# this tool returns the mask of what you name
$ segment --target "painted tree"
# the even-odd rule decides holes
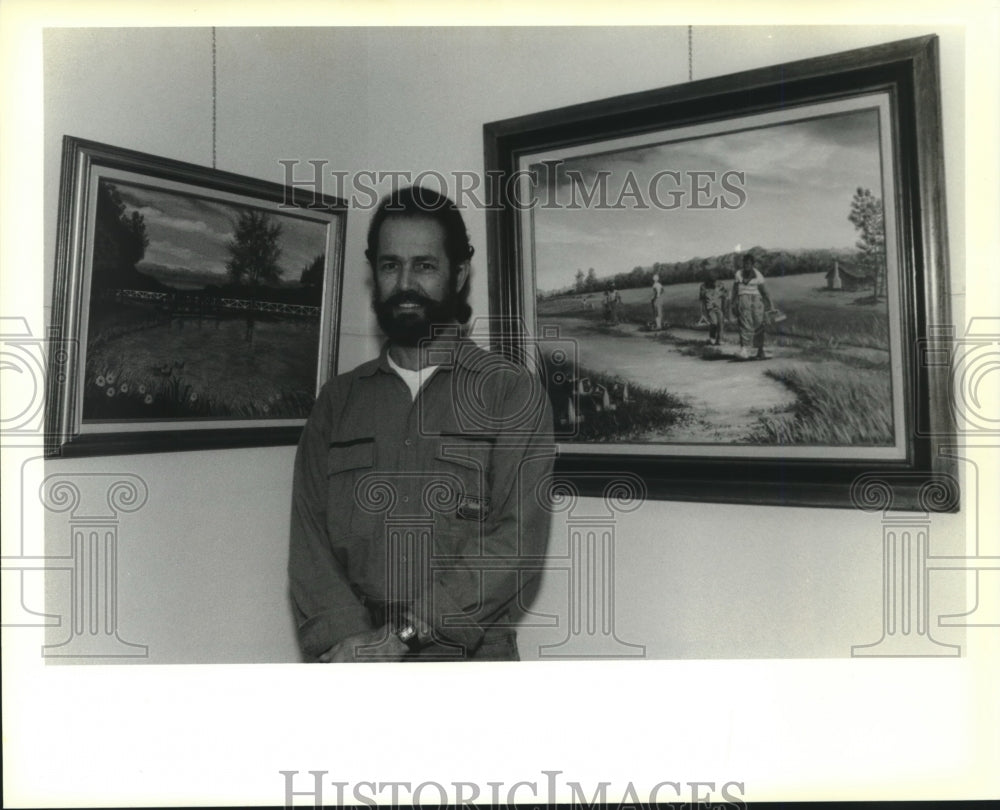
[[[92,278],[93,289],[143,287],[145,278],[135,268],[143,258],[150,241],[146,228],[144,216],[137,210],[129,212],[118,188],[106,179],[98,183],[94,243],[94,254]]]
[[[885,265],[886,261],[883,203],[870,190],[858,187],[852,199],[849,220],[859,232],[860,237],[856,244],[860,252],[859,264],[866,275],[873,280],[873,293],[876,298],[884,297],[886,293]]]
[[[300,278],[300,284],[304,286],[315,287],[321,287],[323,282],[325,259],[325,254],[320,253],[309,263],[303,267]]]
[[[246,328],[245,339],[253,349],[254,342],[258,289],[261,284],[279,282],[282,272],[277,260],[282,252],[279,242],[282,231],[280,223],[276,223],[266,212],[245,208],[239,214],[234,226],[234,235],[227,245],[231,257],[226,266],[233,284],[246,285],[250,287],[250,304],[246,314]]]
[[[262,284],[279,282],[282,272],[278,260],[282,252],[279,241],[282,233],[282,227],[267,212],[250,209],[245,209],[240,212],[234,226],[234,236],[226,245],[231,257],[226,266],[233,284],[244,284],[254,288]]]

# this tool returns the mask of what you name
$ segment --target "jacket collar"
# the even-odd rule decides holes
[[[458,334],[456,327],[455,335],[446,334],[437,338],[434,342],[432,350],[432,360],[441,360],[432,364],[448,369],[460,366],[467,371],[478,372],[483,368],[482,362],[477,362],[478,355],[484,351],[473,341]],[[392,343],[387,339],[383,344],[379,356],[358,372],[360,377],[371,377],[378,371],[395,374],[389,364],[388,353]]]

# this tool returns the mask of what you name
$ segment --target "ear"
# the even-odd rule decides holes
[[[466,260],[459,263],[455,275],[455,290],[460,291],[463,289],[468,281],[471,268],[471,264],[469,260]]]

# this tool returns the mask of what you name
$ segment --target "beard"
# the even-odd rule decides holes
[[[372,306],[381,330],[394,343],[404,346],[417,346],[421,340],[430,338],[434,325],[454,324],[458,311],[458,296],[452,291],[442,302],[412,291],[402,291],[394,294],[383,301],[378,300],[376,291],[373,296]],[[395,307],[408,303],[419,304],[422,309],[395,313]]]

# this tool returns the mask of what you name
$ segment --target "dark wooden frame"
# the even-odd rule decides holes
[[[593,454],[560,450],[556,473],[583,495],[600,495],[613,476],[624,471],[643,477],[649,498],[806,506],[956,511],[960,503],[955,463],[940,451],[956,435],[947,365],[928,359],[949,348],[948,258],[937,36],[926,36],[542,112],[484,125],[485,165],[496,186],[495,204],[487,213],[490,311],[495,323],[523,323],[522,302],[527,277],[521,264],[522,237],[519,211],[504,189],[521,156],[693,124],[726,120],[796,105],[833,101],[873,92],[889,93],[892,119],[902,323],[903,394],[906,400],[906,460],[878,462],[819,458],[759,458],[679,455]],[[524,332],[496,328],[493,348],[522,357]]]
[[[154,452],[296,443],[306,420],[278,420],[285,424],[256,425],[253,419],[212,420],[218,427],[190,428],[192,419],[152,421],[139,430],[81,433],[82,415],[78,402],[80,381],[86,360],[86,336],[81,334],[84,309],[90,302],[84,300],[87,254],[94,246],[87,244],[87,222],[93,202],[89,193],[92,176],[102,169],[129,171],[150,179],[184,184],[205,192],[205,196],[232,194],[261,202],[266,207],[280,206],[325,221],[336,250],[326,252],[316,388],[336,371],[347,203],[343,200],[275,183],[65,135],[63,142],[51,325],[51,343],[46,384],[45,450],[48,457]],[[323,348],[324,335],[330,342]]]

